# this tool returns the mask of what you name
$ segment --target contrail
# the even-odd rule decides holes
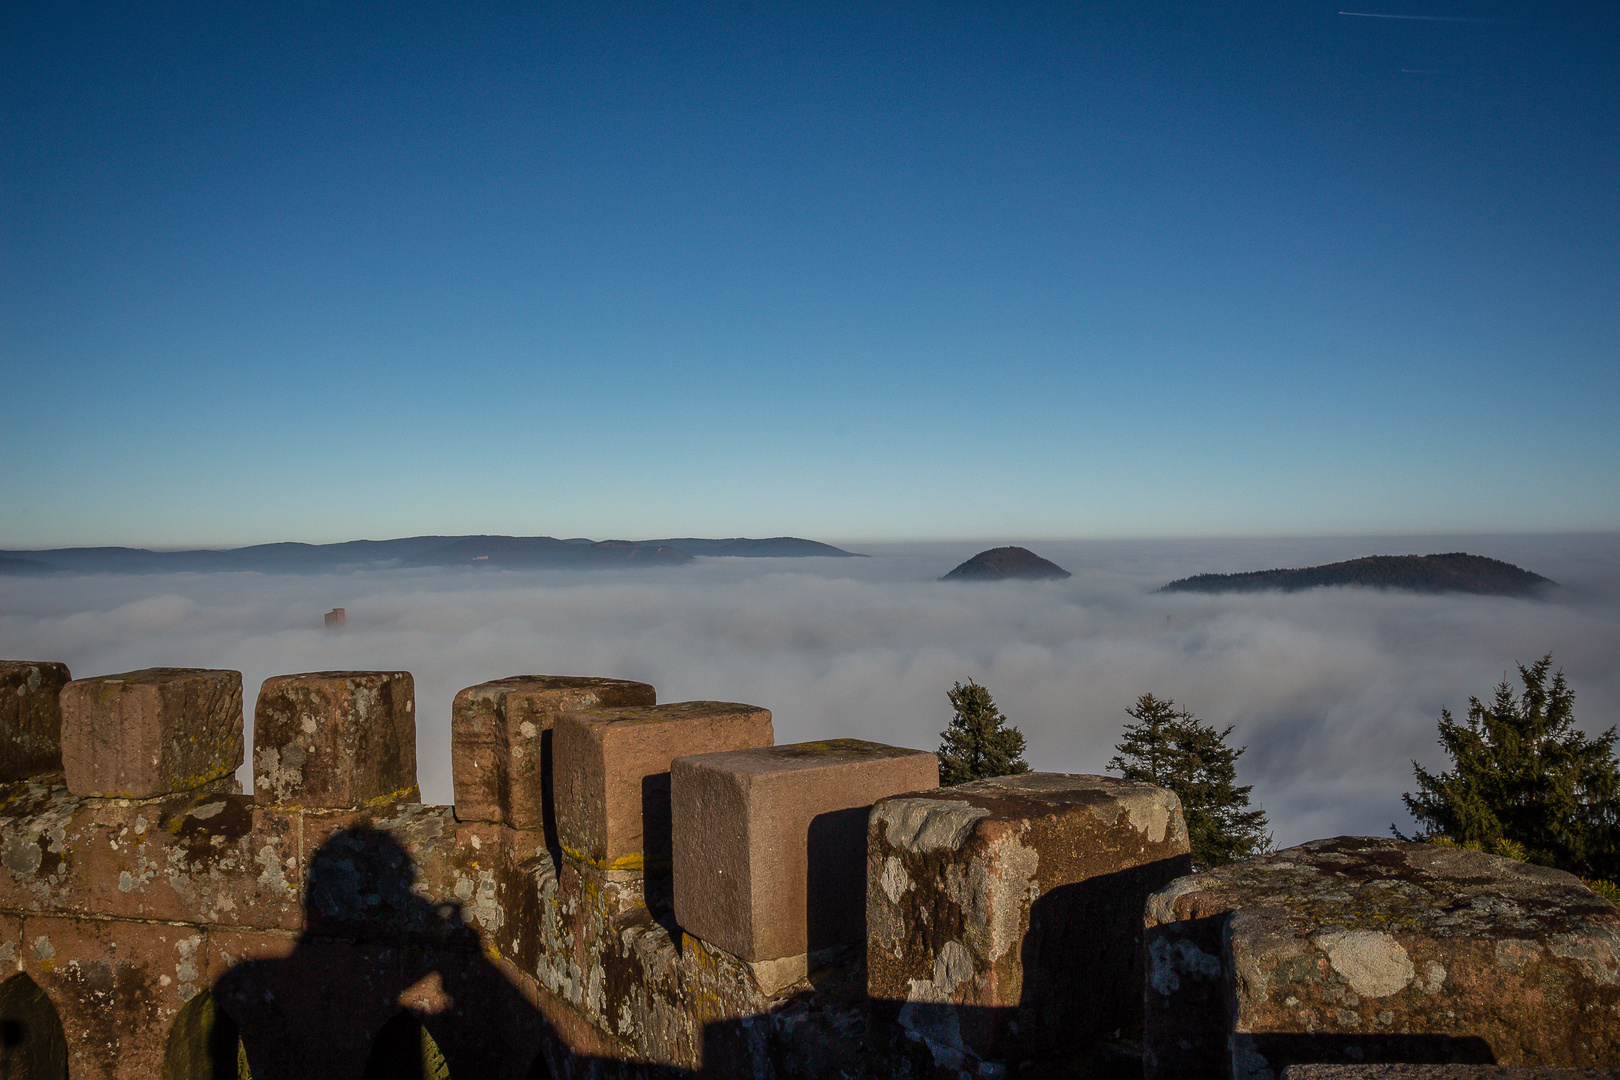
[[[1476,17],[1416,15],[1344,11],[1339,11],[1338,14],[1344,16],[1365,17],[1404,20],[1479,23],[1499,23],[1505,20]]]

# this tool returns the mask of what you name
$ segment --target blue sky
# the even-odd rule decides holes
[[[1401,0],[1341,12],[1334,4],[783,4],[758,1],[661,4],[7,4],[0,25],[0,371],[11,402],[0,438],[0,547],[214,545],[474,532],[635,537],[798,534],[834,539],[1382,534],[1620,529],[1620,18],[1610,6]]]

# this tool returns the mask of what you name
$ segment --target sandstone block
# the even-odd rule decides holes
[[[72,678],[66,665],[52,662],[0,661],[0,784],[61,770],[61,711],[58,693]]]
[[[865,926],[864,882],[867,816],[876,799],[936,784],[938,764],[935,754],[852,739],[832,740],[678,757],[671,767],[674,909],[681,929],[751,962],[796,956],[862,940]]]
[[[1141,913],[1145,898],[1190,867],[1188,837],[1179,800],[1159,787],[1101,776],[1029,773],[884,799],[871,810],[867,867],[868,991],[881,1013],[930,1045],[936,1057],[999,1062],[1061,1053],[1081,1056],[1116,1031],[1134,1032],[1140,1021]]]
[[[19,965],[46,993],[57,1010],[67,1038],[69,1076],[106,1080],[163,1075],[165,1041],[173,1020],[190,999],[211,982],[204,932],[198,927],[121,921],[28,917],[23,920]]]
[[[552,816],[552,730],[558,714],[585,709],[655,705],[655,688],[644,683],[602,678],[555,676],[516,676],[471,686],[457,693],[452,709],[451,735],[456,817],[464,821],[497,821],[521,829],[544,829],[554,837],[556,824]]]
[[[737,703],[698,701],[647,707],[586,710],[559,716],[554,729],[555,791],[559,836],[563,849],[574,857],[606,870],[641,870],[647,862],[667,862],[670,852],[669,769],[674,758],[691,754],[767,746],[774,740],[770,710]]]
[[[1144,1043],[1148,1077],[1274,1077],[1295,1064],[1448,1063],[1585,1067],[1612,1066],[1620,1059],[1620,912],[1563,872],[1476,852],[1379,838],[1338,837],[1179,879],[1152,897],[1146,909],[1148,963]]]
[[[302,923],[296,820],[283,813],[255,807],[250,796],[200,792],[131,804],[122,800],[75,800],[60,787],[37,791],[0,809],[0,864],[0,908],[215,925],[278,926],[296,930]]]
[[[145,798],[188,791],[228,781],[243,759],[242,675],[237,671],[173,668],[153,668],[68,682],[60,691],[62,758],[68,789],[77,796]]]
[[[254,794],[257,803],[315,807],[352,808],[418,799],[413,680],[409,672],[337,671],[276,676],[263,682],[255,709]]]

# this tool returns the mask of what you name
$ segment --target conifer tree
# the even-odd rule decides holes
[[[1466,720],[1458,723],[1444,708],[1438,721],[1439,741],[1453,761],[1453,770],[1434,774],[1413,762],[1419,792],[1403,794],[1403,802],[1421,828],[1412,839],[1442,841],[1499,852],[1521,850],[1528,861],[1559,868],[1587,877],[1613,881],[1620,877],[1620,763],[1615,759],[1616,727],[1592,739],[1574,727],[1573,693],[1559,669],[1547,683],[1552,661],[1550,653],[1531,666],[1517,665],[1522,690],[1518,695],[1504,678],[1489,705],[1471,696]]]
[[[943,732],[939,755],[939,777],[942,786],[950,786],[977,779],[1029,772],[1029,767],[1022,757],[1026,745],[1025,738],[1017,728],[1006,726],[1007,717],[999,712],[987,689],[970,679],[967,685],[956,682],[947,695],[955,713],[948,728]]]
[[[1247,747],[1234,749],[1225,743],[1233,728],[1219,732],[1187,711],[1176,708],[1174,701],[1145,694],[1126,713],[1137,721],[1125,726],[1125,737],[1107,766],[1127,779],[1152,783],[1174,792],[1181,801],[1191,843],[1194,869],[1203,870],[1263,853],[1271,848],[1272,839],[1264,809],[1249,809],[1251,785],[1236,786],[1235,762]]]

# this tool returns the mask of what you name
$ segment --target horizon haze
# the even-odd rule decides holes
[[[980,681],[1028,739],[1033,769],[1103,773],[1130,706],[1142,692],[1170,698],[1247,746],[1237,775],[1266,809],[1282,845],[1342,833],[1386,834],[1390,823],[1409,826],[1399,795],[1413,786],[1410,759],[1444,767],[1434,727],[1442,707],[1462,716],[1470,694],[1487,698],[1498,681],[1550,651],[1575,688],[1578,726],[1595,735],[1620,714],[1620,535],[1469,537],[1459,546],[1541,572],[1562,584],[1555,600],[1415,594],[1340,587],[1271,594],[1161,594],[1158,586],[1196,571],[1326,563],[1369,553],[1436,550],[1437,537],[1039,543],[1031,547],[1074,573],[1064,582],[943,582],[936,579],[977,548],[953,543],[891,544],[870,549],[870,558],[698,559],[686,565],[585,571],[434,568],[295,575],[249,573],[103,574],[0,578],[0,653],[9,658],[65,661],[78,678],[162,665],[241,669],[249,723],[259,683],[271,675],[334,669],[410,670],[416,679],[418,754],[424,799],[450,802],[449,717],[453,694],[467,685],[515,674],[603,675],[651,682],[662,700],[733,699],[772,709],[779,743],[848,736],[933,751],[951,715],[945,693],[955,681]],[[326,631],[321,616],[333,606],[347,609],[343,631]]]

